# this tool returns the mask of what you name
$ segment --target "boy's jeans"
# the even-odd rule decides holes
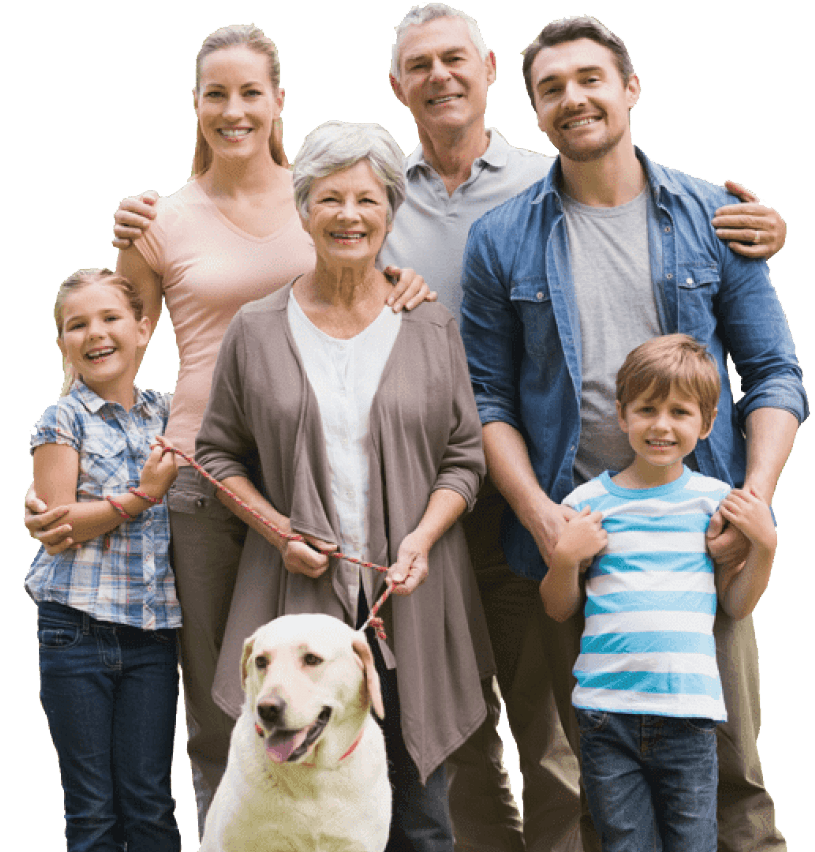
[[[169,789],[178,688],[176,637],[174,630],[145,631],[132,627],[98,621],[77,610],[54,603],[40,603],[37,630],[40,644],[41,698],[58,756],[65,797],[67,849],[71,852],[115,852],[127,848],[128,852],[179,852],[180,838],[174,815],[174,802]]]
[[[582,775],[590,811],[605,852],[652,852],[717,852],[717,821],[716,816],[718,776],[716,734],[716,724],[713,720],[614,713],[576,709],[580,733]]]

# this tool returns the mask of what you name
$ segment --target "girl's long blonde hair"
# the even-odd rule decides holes
[[[105,283],[119,288],[123,293],[137,320],[141,320],[144,313],[144,307],[142,297],[128,279],[106,268],[89,268],[76,271],[63,281],[58,290],[54,308],[54,317],[59,337],[62,338],[64,321],[64,305],[67,298],[70,294],[89,284],[98,283]],[[74,381],[77,377],[72,366],[63,355],[63,382],[60,395],[67,395]]]
[[[200,92],[201,73],[203,62],[207,56],[219,50],[235,46],[244,46],[257,53],[266,56],[268,60],[270,82],[275,93],[280,91],[280,62],[276,46],[260,29],[252,24],[224,26],[208,36],[204,41],[196,59],[196,75],[195,86],[196,92]],[[197,135],[192,168],[192,178],[201,175],[211,166],[213,158],[212,149],[204,137],[199,123],[196,130]],[[287,168],[289,164],[283,147],[282,132],[282,121],[279,117],[274,121],[269,143],[270,153],[275,163]]]

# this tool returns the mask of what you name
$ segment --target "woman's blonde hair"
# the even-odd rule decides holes
[[[195,90],[199,93],[203,61],[211,54],[219,50],[235,46],[244,46],[256,53],[266,56],[268,60],[270,82],[275,93],[280,91],[280,63],[276,46],[260,29],[252,24],[245,25],[232,25],[221,28],[209,35],[204,41],[196,59],[196,69]],[[211,166],[213,158],[212,149],[204,137],[199,122],[197,126],[196,143],[192,167],[192,177],[202,174]],[[274,121],[269,143],[270,153],[275,163],[285,168],[289,165],[283,146],[282,135],[282,121],[279,117]]]
[[[141,320],[144,314],[144,304],[141,296],[128,279],[106,268],[90,268],[78,270],[66,278],[59,287],[54,308],[54,316],[59,338],[63,336],[64,316],[64,305],[68,296],[85,286],[96,283],[102,283],[117,287],[121,290],[136,319]],[[71,366],[63,355],[63,371],[64,375],[61,395],[66,395],[76,377]]]

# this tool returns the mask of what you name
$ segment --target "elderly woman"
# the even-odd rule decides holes
[[[225,334],[197,446],[198,460],[244,502],[279,529],[304,534],[306,542],[291,542],[274,532],[226,496],[225,501],[249,526],[215,686],[215,699],[229,714],[238,715],[242,700],[238,676],[241,642],[260,624],[286,613],[323,612],[359,627],[386,582],[396,584],[383,612],[388,641],[372,643],[385,695],[385,734],[394,790],[394,809],[389,849],[452,850],[443,760],[476,730],[486,715],[479,681],[493,672],[491,651],[458,517],[472,505],[484,472],[479,425],[460,338],[452,317],[443,307],[428,302],[406,315],[382,309],[390,285],[374,264],[404,194],[403,157],[397,145],[382,127],[330,122],[309,134],[294,166],[295,199],[303,226],[315,245],[316,266],[276,293],[241,309]],[[386,576],[316,551],[310,544],[390,566]]]

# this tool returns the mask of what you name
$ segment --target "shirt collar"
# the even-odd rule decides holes
[[[95,414],[99,412],[104,406],[110,406],[116,408],[122,408],[118,403],[112,403],[100,397],[79,379],[76,379],[71,388],[71,394],[77,398],[90,413]],[[148,399],[145,395],[138,387],[134,386],[135,394],[134,408],[139,407],[148,403]]]
[[[484,154],[477,158],[473,165],[482,162],[493,168],[499,169],[505,167],[508,161],[511,147],[501,134],[495,128],[489,128],[490,143]],[[425,158],[421,144],[406,158],[405,167],[407,178],[411,177],[419,167],[436,172]]]
[[[687,195],[686,191],[669,170],[651,161],[640,149],[635,146],[635,153],[642,164],[653,196],[658,201],[663,191],[675,195]],[[542,203],[548,195],[553,195],[560,202],[561,198],[560,189],[562,174],[561,158],[559,154],[549,172],[541,182],[539,192],[532,201],[533,204]]]

